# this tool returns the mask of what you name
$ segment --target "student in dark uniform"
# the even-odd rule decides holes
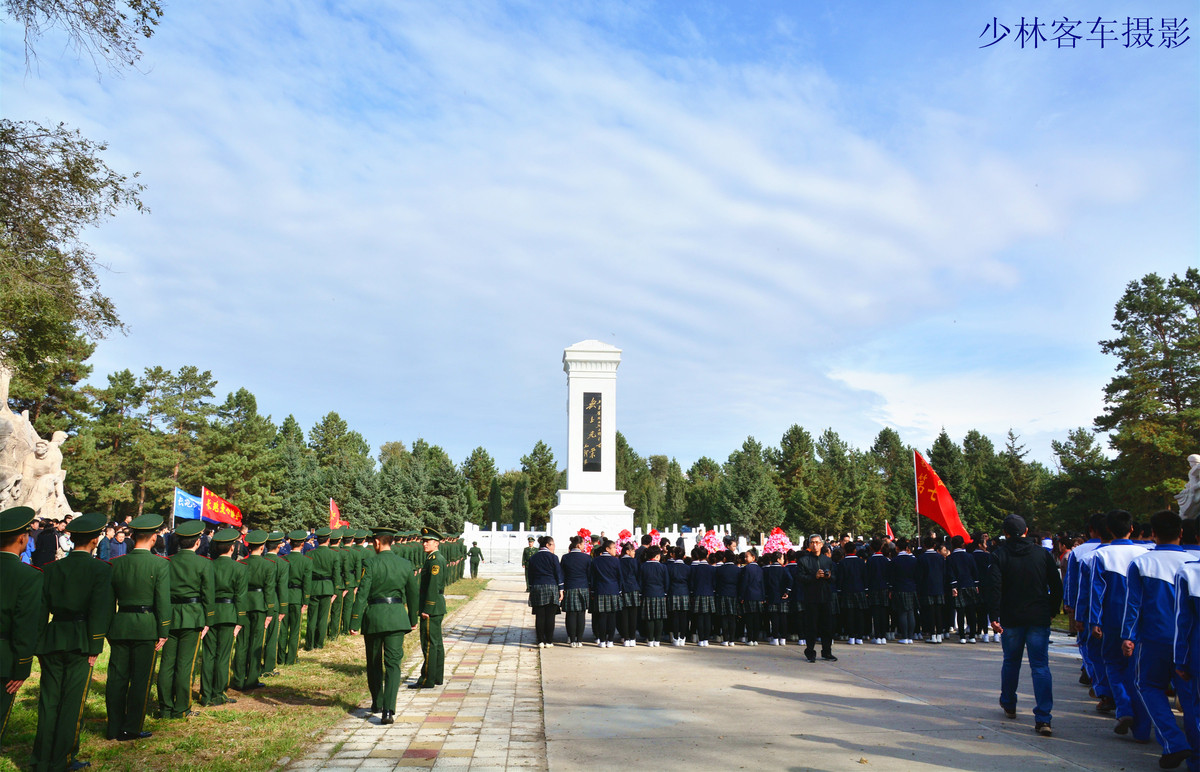
[[[421,574],[419,589],[421,646],[424,658],[419,679],[408,688],[432,688],[443,683],[444,673],[444,645],[442,635],[442,624],[446,609],[444,593],[446,567],[444,558],[438,553],[442,535],[435,529],[424,526],[421,530],[422,545],[425,555],[425,561]]]
[[[908,538],[901,537],[897,542],[898,554],[890,560],[888,581],[892,597],[892,608],[897,627],[896,639],[897,643],[908,645],[914,643],[915,625],[915,611],[917,603],[917,587],[916,583],[917,559],[911,552]]]
[[[884,553],[884,540],[876,538],[871,540],[868,551],[869,555],[865,562],[865,573],[867,594],[870,611],[871,641],[875,644],[886,644],[889,631],[889,606],[890,602],[888,578],[889,570],[889,559]]]
[[[172,609],[172,622],[168,639],[162,650],[157,683],[159,705],[158,718],[177,719],[196,714],[191,709],[191,685],[200,651],[201,639],[215,613],[215,582],[212,561],[195,554],[204,525],[202,520],[183,520],[176,528],[174,542],[180,549],[169,559]]]
[[[801,552],[793,549],[787,552],[785,558],[785,568],[788,572],[791,590],[788,597],[788,605],[787,628],[789,636],[795,636],[798,643],[803,643],[804,636],[803,599],[804,593],[800,576],[801,570],[797,561]]]
[[[624,646],[629,647],[635,646],[638,628],[638,619],[641,603],[640,584],[638,580],[638,562],[635,557],[636,549],[634,542],[630,541],[621,545],[621,555],[619,559],[621,572],[621,609],[618,616],[618,625]]]
[[[684,553],[681,548],[672,547],[668,544],[664,549],[664,556],[670,550],[673,558],[666,565],[670,579],[668,590],[668,629],[674,646],[680,647],[685,645],[691,601],[688,585],[689,566],[683,561]]]
[[[541,537],[541,547],[526,564],[526,583],[529,589],[529,608],[533,609],[534,625],[534,635],[538,642],[538,648],[545,648],[554,644],[554,619],[558,614],[559,605],[563,605],[563,569],[554,553],[554,540],[549,537]]]
[[[351,634],[362,632],[365,643],[368,685],[372,700],[371,713],[381,712],[380,724],[393,724],[401,676],[404,636],[416,626],[420,617],[419,584],[411,563],[390,550],[396,531],[391,528],[374,528],[374,558],[368,561],[359,587],[351,617]]]
[[[989,550],[989,537],[987,533],[977,532],[972,535],[973,542],[968,546],[968,551],[975,561],[979,580],[978,591],[979,595],[974,624],[974,636],[985,642],[998,642],[999,638],[990,631],[990,622],[986,600],[988,593],[987,584],[989,580],[991,556]]]
[[[306,535],[304,529],[297,529],[287,534],[291,549],[284,558],[288,564],[288,602],[287,613],[284,619],[284,629],[281,633],[280,662],[286,665],[296,664],[300,642],[300,635],[308,608],[312,585],[313,563],[304,554],[302,550]]]
[[[576,648],[581,647],[586,623],[586,614],[590,601],[588,584],[592,557],[582,550],[582,537],[572,536],[569,540],[569,551],[561,559],[557,576],[559,595],[566,619],[566,630],[569,647]],[[554,620],[551,614],[545,634],[539,631],[539,643],[549,647],[552,643]],[[540,582],[544,585],[550,582],[548,569],[542,569],[539,563]],[[544,536],[544,549],[554,550],[554,541]],[[542,600],[554,595],[549,588],[542,591]],[[531,584],[530,589],[532,599],[536,586]],[[543,552],[539,551],[535,558],[541,561]],[[534,574],[532,568],[530,574],[532,582]]]
[[[621,606],[621,571],[615,542],[606,538],[600,543],[600,554],[592,560],[589,575],[589,595],[594,603],[592,619],[592,627],[598,647],[612,648],[616,624],[616,618]]]
[[[36,512],[30,507],[13,507],[0,512],[0,587],[4,588],[0,595],[0,742],[2,742],[12,704],[20,687],[31,673],[33,658],[45,624],[43,609],[43,572],[21,562],[20,555],[28,548],[30,528]]]
[[[86,514],[74,519],[66,528],[74,549],[62,559],[45,565],[43,589],[43,616],[44,630],[38,650],[41,673],[38,706],[38,726],[32,753],[34,770],[61,770],[86,766],[85,762],[72,762],[77,751],[81,716],[94,665],[103,648],[104,638],[113,615],[112,566],[107,562],[92,558],[106,520],[102,514]]]
[[[974,634],[976,610],[979,603],[979,582],[978,569],[974,559],[964,548],[965,539],[960,535],[955,535],[952,539],[953,550],[947,562],[951,593],[954,603],[960,644],[977,643]]]
[[[660,563],[661,550],[658,546],[650,545],[645,548],[644,555],[646,559],[639,567],[639,580],[642,602],[641,614],[646,631],[647,645],[651,647],[659,647],[664,630],[664,622],[668,615],[667,593],[670,580],[668,568]]]
[[[201,666],[201,705],[214,706],[237,702],[236,698],[225,696],[230,678],[230,668],[235,639],[245,624],[249,605],[247,587],[247,568],[232,558],[233,546],[241,538],[238,529],[225,528],[212,535],[209,546],[214,578],[214,612],[209,622],[209,629],[202,642],[204,650]]]
[[[743,554],[745,565],[740,569],[738,589],[739,608],[745,625],[746,645],[757,646],[761,630],[762,613],[765,605],[765,597],[762,568],[757,562],[757,551],[752,548]]]
[[[787,604],[792,588],[790,582],[791,576],[784,564],[784,553],[773,552],[765,556],[767,565],[763,568],[764,595],[767,618],[769,622],[768,639],[771,645],[781,646],[786,644],[787,630],[786,620]]]
[[[740,576],[740,570],[735,562],[733,552],[726,550],[720,553],[721,562],[716,565],[715,592],[722,642],[723,646],[733,646],[737,633],[738,601],[738,584]]]
[[[331,611],[332,596],[336,593],[334,575],[340,568],[340,563],[336,555],[329,546],[331,528],[321,526],[315,533],[317,547],[304,554],[312,562],[311,583],[311,593],[307,619],[307,627],[305,645],[305,651],[324,648]]]
[[[693,562],[688,574],[689,593],[691,597],[691,612],[693,626],[696,632],[698,646],[707,647],[712,634],[712,621],[716,611],[715,589],[716,581],[715,555],[709,555],[705,547],[697,546],[692,549]]]
[[[148,738],[152,734],[142,729],[144,723],[156,656],[167,642],[172,616],[170,597],[170,562],[150,552],[164,519],[160,515],[144,514],[130,521],[134,548],[127,554],[112,561],[112,585],[117,605],[116,612],[107,632],[110,650],[106,689],[107,739],[125,741]]]
[[[862,645],[866,626],[865,618],[867,610],[865,564],[853,549],[852,545],[838,565],[835,580],[837,584],[838,600],[842,613],[849,645]]]
[[[921,614],[922,633],[925,641],[932,644],[942,643],[941,623],[945,598],[944,590],[945,576],[945,561],[937,549],[938,545],[934,537],[928,536],[923,539],[924,549],[917,558],[916,582]]]

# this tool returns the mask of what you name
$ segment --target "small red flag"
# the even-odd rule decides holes
[[[331,497],[330,502],[329,528],[333,529],[340,528],[341,518],[339,509],[335,501]]]
[[[895,537],[892,529],[889,522],[885,519],[885,527],[887,539],[894,541]]]
[[[914,470],[916,485],[916,510],[919,514],[929,518],[939,525],[952,536],[961,535],[965,540],[970,538],[961,523],[956,505],[947,488],[932,468],[918,452],[914,450]]]
[[[216,524],[242,527],[242,516],[239,508],[205,488],[202,488],[201,507],[201,517],[206,521]]]

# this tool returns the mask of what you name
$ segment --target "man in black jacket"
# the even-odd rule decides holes
[[[1007,539],[994,550],[989,571],[987,604],[994,632],[1001,634],[1003,653],[1000,703],[1008,718],[1016,718],[1016,690],[1021,664],[1022,652],[1027,650],[1035,697],[1035,732],[1043,736],[1051,736],[1052,678],[1048,660],[1050,621],[1061,605],[1063,588],[1058,568],[1050,552],[1035,541],[1026,538],[1027,528],[1024,519],[1012,513],[1005,519],[1003,525]]]
[[[809,537],[806,549],[796,557],[797,574],[803,588],[803,594],[804,636],[806,641],[805,656],[809,662],[815,662],[815,644],[819,636],[822,643],[822,660],[837,661],[831,650],[833,631],[831,604],[833,596],[833,563],[830,557],[821,555],[824,544],[822,536],[814,534]]]

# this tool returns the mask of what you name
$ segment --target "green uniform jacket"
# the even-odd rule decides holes
[[[274,564],[269,561],[261,555],[252,555],[240,561],[247,569],[247,594],[248,600],[247,611],[262,613],[273,612],[277,601],[277,588]]]
[[[340,595],[342,591],[346,589],[346,578],[345,574],[346,570],[344,555],[341,546],[332,546],[329,548],[333,557],[332,564],[332,578],[334,594]]]
[[[201,629],[209,625],[215,614],[215,581],[212,561],[189,550],[181,550],[169,559],[172,609],[172,629]],[[200,602],[190,602],[193,598]]]
[[[312,589],[313,562],[296,549],[284,557],[288,565],[288,602],[290,607],[295,610],[307,605]]]
[[[387,549],[374,557],[369,563],[355,602],[351,624],[351,629],[368,635],[395,632],[409,632],[419,621],[418,582],[410,562]],[[370,604],[370,599],[391,598],[393,602]]]
[[[168,637],[172,615],[172,606],[170,600],[170,561],[143,549],[134,549],[112,561],[112,585],[117,605],[117,611],[108,630],[109,640],[154,640]],[[139,606],[151,608],[149,613],[133,612],[128,609]]]
[[[471,563],[477,563],[481,561],[483,557],[483,551],[477,546],[473,546],[468,553]]]
[[[529,559],[538,552],[538,547],[527,547],[523,550],[522,557],[522,565],[523,567],[527,566]]]
[[[347,588],[357,588],[362,575],[363,564],[361,552],[357,547],[350,545],[342,548],[344,552],[346,571],[346,584]]]
[[[286,558],[274,553],[263,555],[270,562],[275,566],[276,598],[277,603],[273,613],[280,615],[285,614],[289,605],[290,591],[288,586],[290,579],[290,567]]]
[[[234,603],[215,602],[213,615],[208,624],[244,624],[249,604],[249,597],[247,579],[248,575],[246,567],[225,554],[212,561],[214,578],[215,600],[232,599]]]
[[[62,559],[46,565],[44,570],[42,622],[45,626],[38,649],[39,654],[55,652],[81,652],[91,656],[99,655],[114,614],[114,600],[112,582],[113,567],[107,562],[93,558],[90,553],[82,550],[74,550]]]
[[[432,616],[443,616],[446,612],[444,590],[446,575],[446,563],[440,553],[436,551],[427,555],[421,575],[420,584],[420,612]]]
[[[31,672],[32,661],[43,629],[45,617],[43,610],[43,589],[44,577],[41,570],[21,562],[19,556],[6,552],[0,552],[0,641],[0,684],[10,680],[26,680]]]
[[[335,591],[335,574],[339,571],[340,563],[335,552],[327,545],[321,545],[307,553],[306,558],[312,561],[312,583],[310,596],[315,597],[323,597],[332,596]]]

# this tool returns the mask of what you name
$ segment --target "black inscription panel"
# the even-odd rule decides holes
[[[582,470],[586,472],[601,472],[601,455],[602,419],[601,394],[594,392],[584,392],[583,397],[584,404],[583,417],[583,463]]]

